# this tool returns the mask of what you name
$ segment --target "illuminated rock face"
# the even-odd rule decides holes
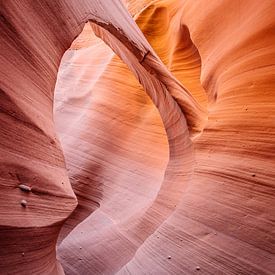
[[[275,156],[275,74],[275,19],[273,13],[275,6],[274,1],[174,1],[125,1],[67,0],[30,2],[26,0],[1,2],[0,101],[0,274],[63,274],[63,268],[66,274],[205,274],[271,274],[275,273],[274,242],[275,204],[274,200]],[[63,57],[57,77],[57,70]],[[133,15],[133,20],[125,8]]]

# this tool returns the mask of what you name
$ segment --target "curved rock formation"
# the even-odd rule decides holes
[[[272,12],[275,7],[274,1],[215,1],[208,3],[203,0],[127,1],[67,0],[31,2],[27,0],[1,2],[0,103],[1,196],[0,207],[0,274],[64,274],[91,274],[191,274],[200,272],[204,274],[271,274],[275,272],[274,243],[275,204],[274,199],[275,154],[274,141],[275,137],[274,64],[275,20]],[[58,76],[57,72],[63,54]]]

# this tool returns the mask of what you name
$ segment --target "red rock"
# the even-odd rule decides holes
[[[104,274],[195,274],[199,271],[205,274],[275,274],[274,237],[275,205],[274,201],[275,155],[275,105],[274,94],[275,34],[274,1],[203,1],[180,0],[158,1],[123,1],[129,13],[120,1],[72,0],[45,1],[8,0],[1,2],[0,81],[0,274],[65,274]],[[21,186],[31,182],[31,193]],[[26,210],[17,202],[28,201]]]

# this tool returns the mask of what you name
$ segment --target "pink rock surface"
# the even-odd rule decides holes
[[[0,274],[144,274],[275,274],[274,242],[275,204],[274,198],[275,158],[275,105],[274,94],[275,34],[274,1],[188,1],[126,1],[66,0],[33,2],[25,0],[7,1],[1,3],[0,80],[0,267]]]

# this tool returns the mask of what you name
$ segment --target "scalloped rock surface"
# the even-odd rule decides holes
[[[121,0],[61,0],[53,1],[5,0],[0,3],[0,274],[268,274],[275,274],[275,32],[274,1],[242,0],[238,1],[174,0],[151,1]]]

